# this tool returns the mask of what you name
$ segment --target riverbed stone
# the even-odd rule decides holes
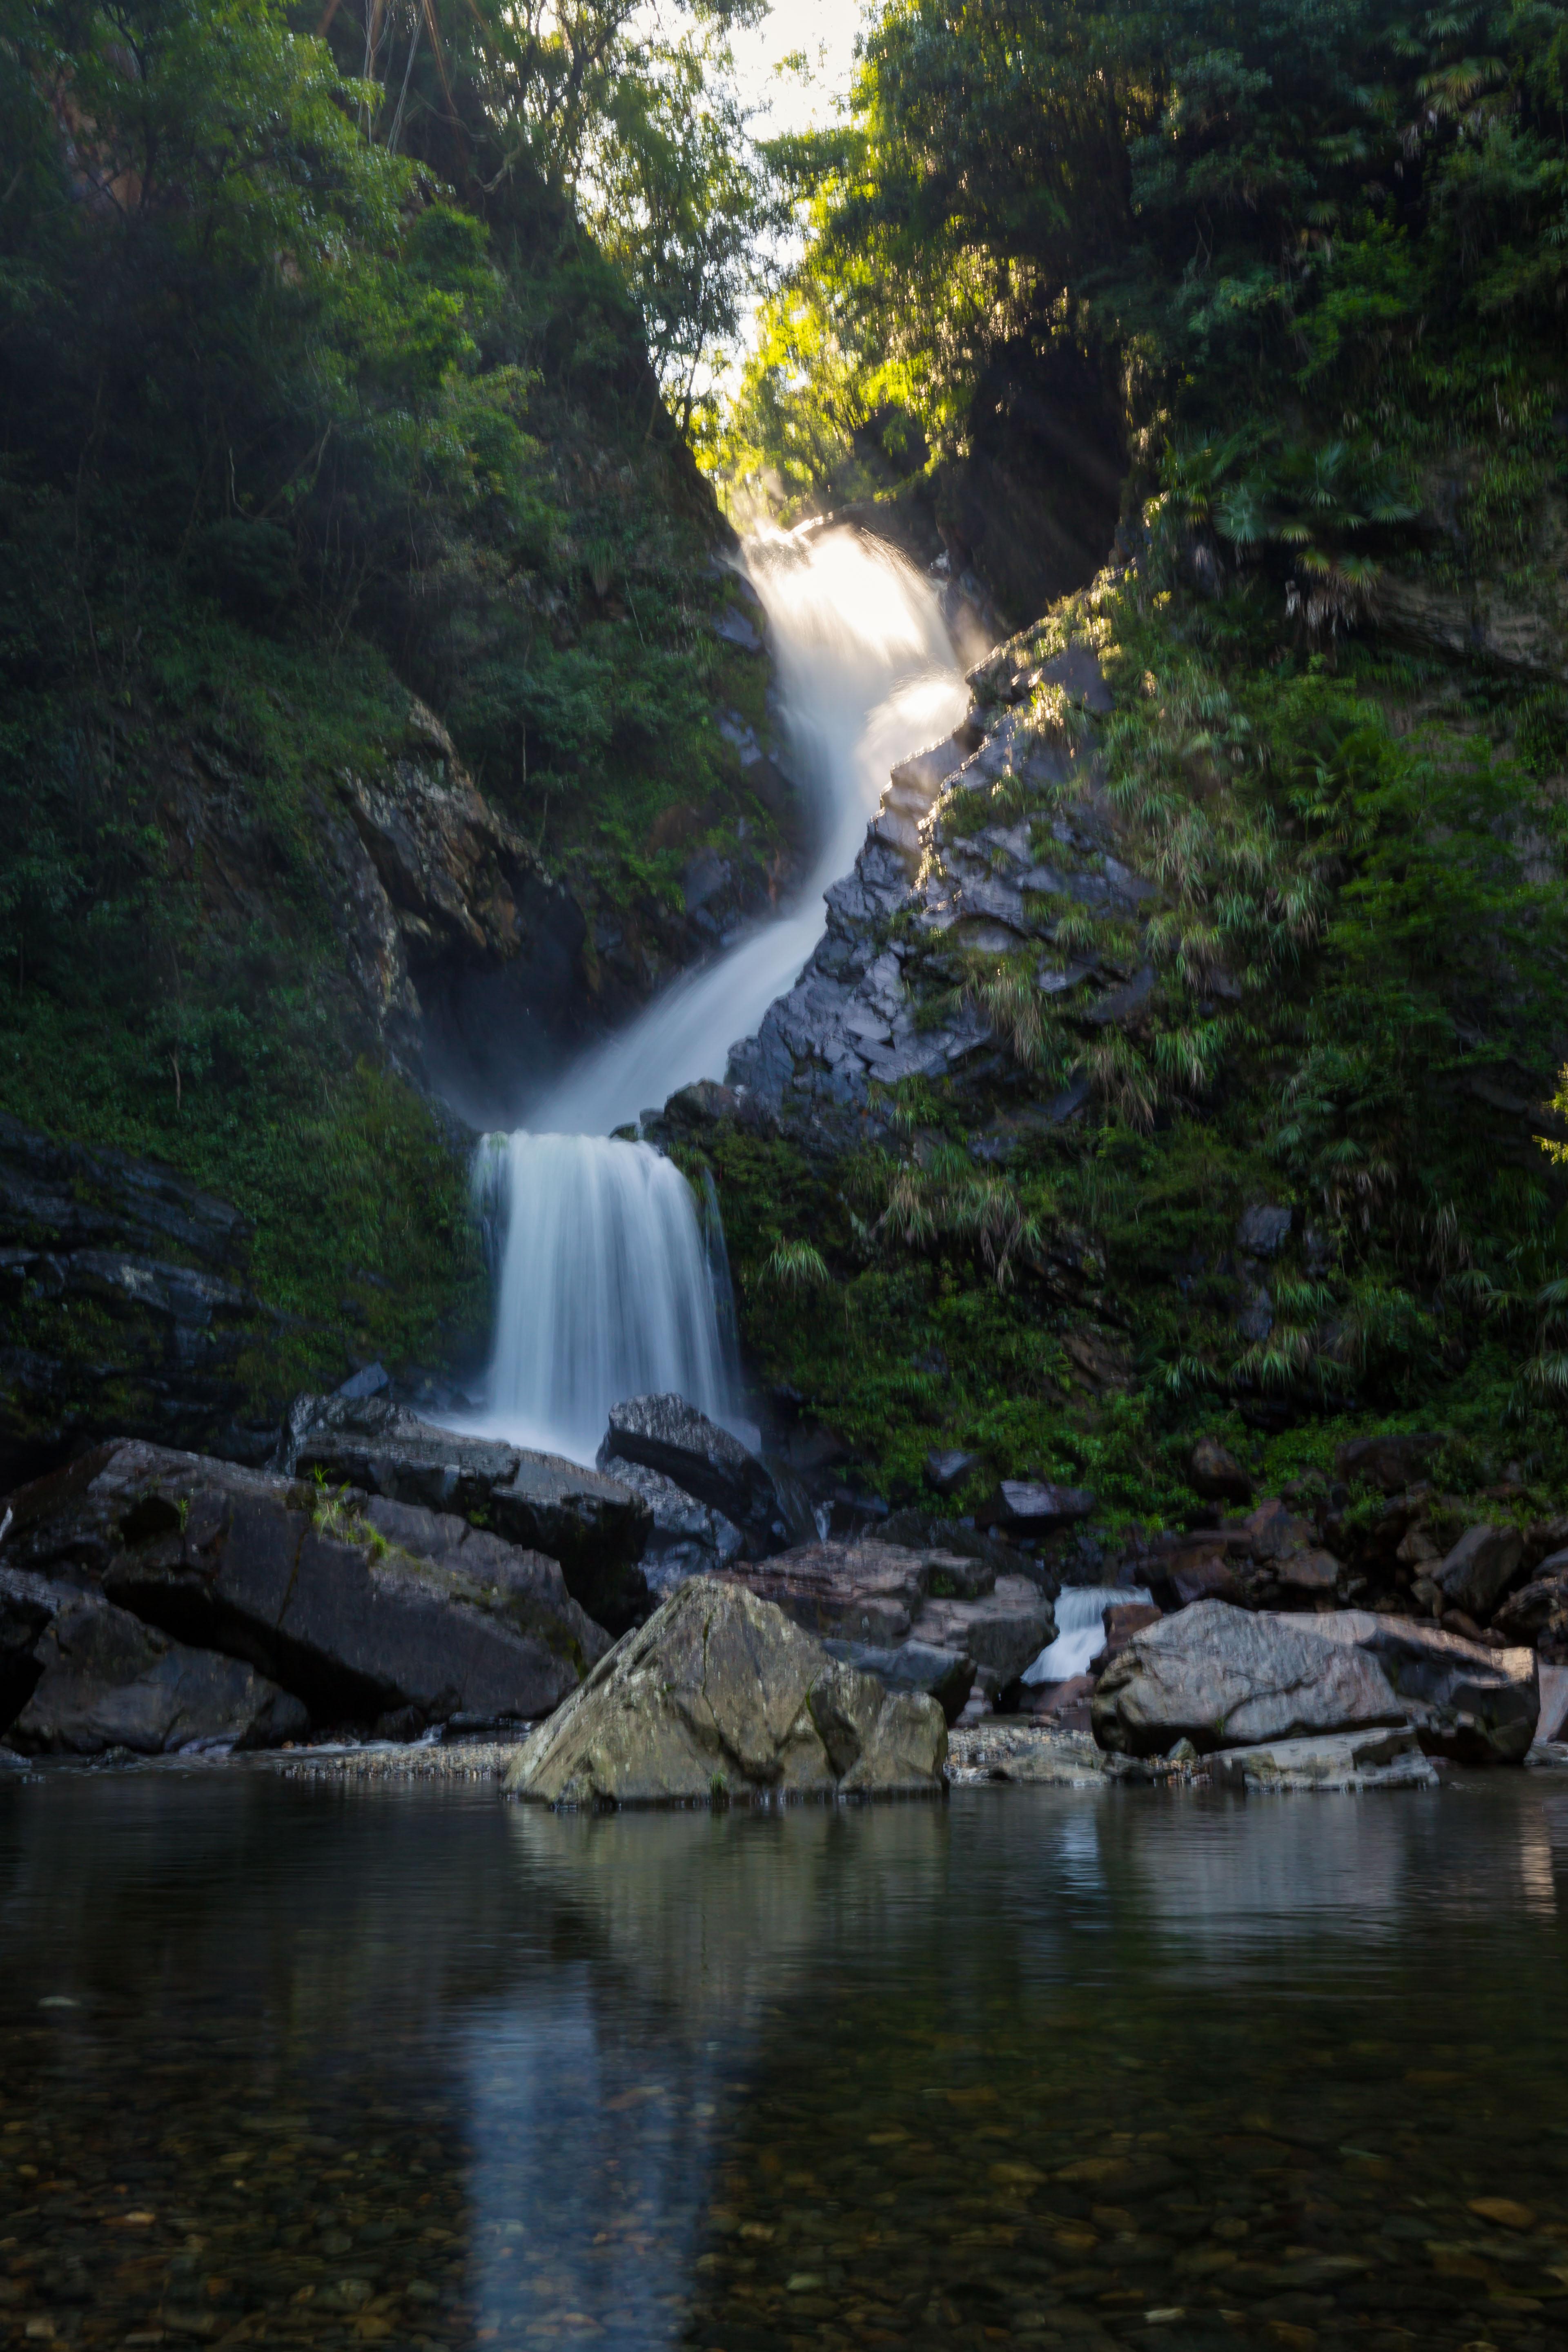
[[[1197,1495],[1208,1500],[1245,1503],[1251,1499],[1252,1482],[1230,1451],[1211,1436],[1197,1439],[1188,1458],[1187,1481]]]
[[[58,1609],[36,1646],[40,1674],[32,1693],[5,1735],[8,1745],[22,1755],[96,1755],[115,1748],[141,1754],[166,1753],[194,1746],[270,1747],[307,1735],[310,1717],[302,1703],[245,1663],[180,1643],[92,1594],[76,1591]]]
[[[777,1607],[806,1632],[888,1646],[906,1640],[925,1599],[930,1575],[923,1554],[901,1547],[868,1540],[861,1543],[826,1542],[798,1548],[761,1563],[738,1564],[728,1572],[755,1596]]]
[[[1180,1738],[1189,1738],[1199,1751],[1405,1722],[1407,1712],[1381,1665],[1352,1643],[1329,1639],[1315,1630],[1318,1621],[1247,1612],[1222,1601],[1200,1601],[1135,1635],[1101,1677],[1091,1709],[1095,1737],[1107,1749],[1140,1756],[1165,1754]]]
[[[653,1522],[644,1498],[599,1471],[500,1441],[462,1434],[434,1424],[385,1398],[300,1397],[292,1406],[278,1467],[289,1475],[314,1477],[481,1523],[514,1545],[535,1550],[559,1562],[569,1592],[596,1622],[617,1633],[647,1613],[651,1601],[639,1564]]]
[[[578,1805],[683,1803],[942,1791],[947,1733],[941,1706],[926,1694],[890,1694],[879,1681],[834,1658],[781,1611],[730,1580],[690,1580],[662,1605],[647,1625],[626,1636],[554,1716],[524,1743],[505,1780],[507,1793],[538,1801]]]
[[[993,1699],[1016,1679],[1037,1654],[1057,1638],[1053,1608],[1037,1585],[1021,1577],[997,1577],[990,1592],[973,1599],[928,1597],[912,1623],[911,1641],[962,1654],[973,1662],[982,1688]]]
[[[974,1513],[976,1525],[1029,1538],[1049,1534],[1092,1516],[1096,1499],[1091,1492],[1034,1480],[1002,1480],[994,1495]]]
[[[366,1720],[411,1706],[430,1721],[452,1717],[534,1718],[548,1713],[608,1647],[608,1636],[572,1601],[558,1564],[450,1515],[345,1488],[335,1492],[132,1441],[105,1448],[14,1496],[19,1544],[38,1569],[97,1586],[109,1601],[174,1638],[238,1658],[301,1697],[321,1721]]]

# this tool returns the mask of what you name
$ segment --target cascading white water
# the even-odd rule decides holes
[[[1152,1596],[1146,1589],[1132,1587],[1064,1587],[1053,1607],[1058,1634],[1025,1671],[1021,1678],[1026,1685],[1039,1685],[1065,1682],[1086,1673],[1104,1643],[1103,1617],[1110,1607],[1150,1603]]]
[[[746,566],[772,625],[784,722],[795,775],[816,803],[822,849],[797,910],[764,927],[665,992],[618,1036],[591,1052],[532,1109],[527,1131],[487,1139],[476,1180],[501,1249],[488,1426],[515,1439],[591,1462],[615,1403],[635,1394],[673,1390],[714,1419],[734,1423],[736,1372],[721,1239],[705,1250],[695,1198],[681,1173],[647,1146],[611,1139],[611,1131],[700,1077],[722,1077],[731,1045],[754,1033],[771,1003],[792,984],[823,932],[822,892],[850,868],[894,763],[952,730],[968,702],[933,590],[891,550],[848,530],[776,534],[747,543]]]
[[[733,1409],[734,1369],[721,1323],[721,1304],[687,1181],[676,1167],[648,1146],[599,1137],[519,1134],[486,1138],[475,1175],[481,1212],[504,1223],[491,1391],[491,1418],[516,1440],[591,1463],[615,1402],[641,1393],[673,1391],[719,1421]]]
[[[796,781],[814,803],[822,846],[795,911],[759,929],[710,965],[676,982],[618,1035],[588,1054],[533,1110],[533,1128],[606,1133],[699,1078],[722,1079],[731,1045],[754,1034],[769,1006],[792,985],[823,933],[823,892],[849,871],[896,762],[947,735],[964,715],[969,699],[931,585],[892,550],[849,530],[764,535],[745,543],[747,572],[769,617],[776,659],[780,714]]]

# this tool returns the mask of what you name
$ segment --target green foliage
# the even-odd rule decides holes
[[[1291,610],[1320,637],[1365,618],[1389,551],[1409,552],[1427,469],[1453,466],[1456,431],[1480,454],[1461,474],[1441,560],[1526,546],[1555,457],[1550,420],[1562,404],[1557,309],[1568,255],[1568,168],[1563,160],[1562,0],[1475,0],[1455,11],[1410,14],[1398,0],[1271,0],[1243,13],[1199,0],[1154,12],[1058,0],[1006,8],[894,0],[868,29],[847,126],[781,153],[807,220],[805,254],[770,310],[723,457],[734,478],[757,478],[786,509],[865,492],[862,453],[880,417],[907,416],[922,456],[895,474],[963,457],[974,436],[973,403],[992,361],[1077,346],[1100,371],[1145,496],[1161,479],[1180,513],[1290,590]]]

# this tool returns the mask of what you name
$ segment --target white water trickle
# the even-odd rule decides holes
[[[740,1429],[733,1323],[716,1201],[700,1206],[681,1172],[649,1147],[611,1135],[696,1079],[723,1077],[731,1045],[753,1034],[771,1003],[792,985],[824,930],[823,891],[850,869],[895,763],[952,732],[969,700],[933,590],[891,550],[848,530],[773,534],[746,544],[746,568],[769,618],[791,770],[815,805],[821,850],[796,908],[738,941],[709,966],[675,982],[618,1036],[592,1050],[531,1111],[526,1130],[486,1139],[475,1181],[500,1259],[497,1326],[485,1427],[510,1438],[592,1462],[614,1403],[640,1393],[675,1391],[712,1418]]]
[[[1085,1674],[1104,1643],[1103,1616],[1110,1607],[1150,1603],[1152,1596],[1147,1589],[1133,1587],[1064,1587],[1053,1607],[1058,1631],[1056,1638],[1024,1672],[1021,1679],[1027,1686],[1062,1683]]]

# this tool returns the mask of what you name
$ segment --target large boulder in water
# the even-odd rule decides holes
[[[1101,1748],[1134,1755],[1164,1754],[1184,1737],[1202,1751],[1403,1723],[1407,1712],[1380,1664],[1356,1646],[1317,1633],[1314,1620],[1250,1612],[1219,1601],[1201,1601],[1136,1634],[1102,1675],[1092,1704],[1093,1732]]]
[[[184,1644],[91,1594],[77,1591],[64,1597],[35,1647],[39,1679],[5,1734],[7,1745],[23,1754],[96,1755],[116,1747],[144,1754],[165,1753],[195,1746],[256,1748],[278,1745],[308,1733],[310,1719],[303,1704],[244,1662]]]
[[[1489,1649],[1416,1621],[1368,1612],[1332,1612],[1309,1617],[1246,1612],[1219,1601],[1202,1601],[1135,1634],[1102,1675],[1093,1703],[1093,1730],[1102,1747],[1132,1754],[1162,1754],[1184,1736],[1204,1751],[1408,1723],[1425,1749],[1468,1762],[1520,1762],[1531,1742],[1540,1706],[1536,1662],[1531,1652]]]
[[[335,1493],[200,1456],[131,1442],[107,1446],[16,1495],[11,1547],[24,1566],[100,1590],[108,1600],[176,1638],[241,1659],[304,1699],[320,1719],[376,1721],[383,1714],[531,1719],[548,1714],[608,1648],[608,1637],[569,1597],[558,1564],[450,1516],[342,1489]]]
[[[947,1741],[942,1708],[928,1696],[889,1694],[878,1680],[837,1661],[778,1610],[731,1581],[699,1578],[681,1587],[643,1628],[625,1637],[559,1712],[524,1744],[506,1777],[507,1793],[541,1801],[575,1805],[682,1803],[942,1791]]]
[[[281,1467],[291,1474],[324,1478],[397,1501],[478,1521],[512,1544],[536,1550],[559,1562],[568,1591],[595,1622],[618,1633],[647,1613],[651,1600],[639,1564],[653,1520],[647,1502],[618,1481],[560,1457],[445,1429],[382,1397],[361,1399],[304,1396],[291,1408]]]

